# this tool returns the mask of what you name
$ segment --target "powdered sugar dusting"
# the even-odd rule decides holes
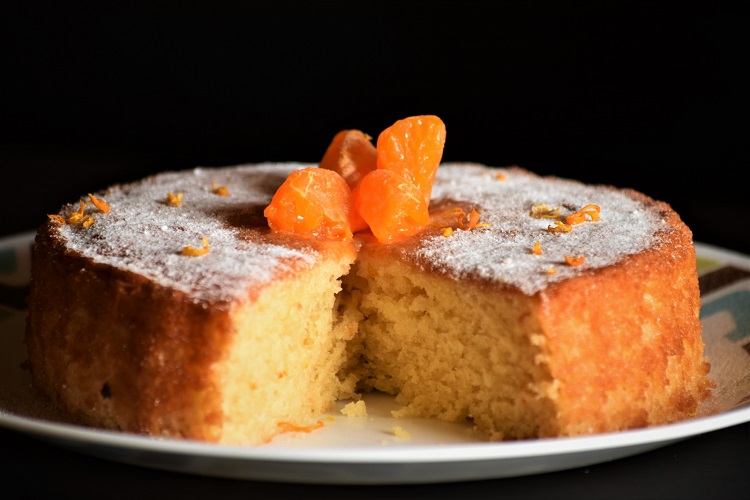
[[[266,242],[250,241],[240,235],[241,230],[264,225],[262,210],[270,201],[276,189],[291,171],[306,166],[298,163],[283,163],[214,168],[198,168],[187,171],[162,173],[133,184],[115,186],[99,194],[112,208],[105,215],[90,205],[85,211],[96,219],[92,226],[60,225],[60,233],[67,241],[67,247],[97,262],[140,274],[159,284],[189,293],[197,300],[229,300],[246,295],[250,286],[268,281],[291,265],[311,265],[317,254],[312,250],[297,250]],[[206,255],[195,257],[182,255],[181,250],[188,245],[201,248],[204,235],[211,249]],[[166,196],[170,193],[183,193],[182,206],[168,206]],[[66,216],[78,209],[79,203],[63,207],[61,214]],[[228,188],[229,196],[219,196],[212,188],[222,186]]]
[[[70,249],[94,261],[145,276],[158,284],[188,293],[197,301],[229,301],[245,296],[249,288],[267,282],[292,267],[311,266],[321,255],[311,248],[294,248],[270,242],[251,231],[268,229],[263,212],[278,187],[291,171],[315,164],[285,162],[165,172],[134,183],[115,186],[99,194],[112,208],[105,215],[89,204],[85,211],[96,220],[91,226],[61,225],[58,230]],[[431,208],[454,204],[476,208],[481,214],[481,223],[490,223],[490,227],[454,231],[452,236],[426,236],[417,246],[405,247],[406,258],[419,262],[422,266],[457,278],[478,277],[496,283],[506,283],[532,295],[549,285],[617,262],[654,245],[662,231],[670,230],[648,199],[609,187],[586,185],[573,180],[539,177],[519,169],[491,168],[469,163],[444,163],[439,167],[432,193]],[[560,208],[565,216],[593,203],[601,208],[600,221],[577,224],[571,233],[552,233],[547,228],[555,221],[531,217],[531,208],[538,203]],[[202,236],[206,237],[211,251],[200,257],[183,256],[180,251],[189,244],[200,249]],[[166,204],[167,193],[184,193],[181,207]],[[564,256],[585,256],[585,264],[575,267],[565,264]],[[78,202],[63,207],[60,214],[66,216],[80,208]],[[226,186],[230,196],[219,196],[213,187]],[[538,240],[543,252],[537,256],[530,251]]]
[[[654,245],[660,231],[668,230],[658,211],[623,191],[601,186],[586,185],[572,180],[540,177],[512,169],[487,169],[476,164],[442,164],[438,172],[430,203],[439,203],[441,199],[470,202],[481,214],[480,223],[490,223],[491,227],[454,231],[451,237],[432,236],[416,248],[416,258],[428,266],[458,278],[473,276],[518,287],[522,292],[532,295],[549,285],[595,269],[615,264],[626,256],[636,254]],[[538,203],[560,208],[563,216],[578,211],[590,203],[601,207],[600,221],[575,225],[571,233],[555,233],[547,230],[554,220],[533,218],[530,214],[531,208]],[[566,255],[571,257],[586,256],[582,266],[569,266],[564,259]],[[541,243],[542,255],[535,255],[531,250],[537,240]],[[497,177],[497,173],[504,174],[503,180]]]

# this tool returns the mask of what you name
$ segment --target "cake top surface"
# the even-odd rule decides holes
[[[639,253],[653,246],[665,232],[673,230],[665,220],[667,206],[633,190],[601,185],[588,185],[575,180],[552,177],[541,177],[517,167],[493,169],[471,164],[447,164],[440,167],[433,191],[433,203],[438,206],[442,200],[469,200],[465,210],[475,209],[481,213],[480,222],[490,226],[469,230],[455,229],[449,238],[436,233],[424,239],[413,251],[423,265],[440,270],[458,278],[472,276],[493,282],[507,283],[530,295],[542,290],[551,283],[559,282],[592,270],[615,264],[627,256]],[[553,219],[531,216],[534,207],[545,206],[559,211],[563,218],[592,204],[600,208],[599,219],[574,225],[570,232],[556,232],[548,229],[555,224]],[[565,260],[566,256],[573,258],[584,257],[582,265],[571,265]],[[531,251],[538,241],[541,254]]]
[[[312,265],[321,255],[320,247],[309,241],[271,237],[263,213],[275,191],[291,171],[314,164],[288,162],[201,168],[175,172],[164,172],[130,184],[119,184],[97,194],[109,204],[111,210],[105,215],[89,204],[84,211],[94,217],[94,223],[87,227],[65,223],[58,228],[67,248],[97,262],[140,274],[164,286],[187,292],[197,301],[227,301],[247,296],[248,288],[269,282],[291,268]],[[453,207],[476,208],[486,226],[469,230],[455,229],[449,238],[435,228],[408,244],[396,247],[407,257],[422,266],[458,278],[473,277],[514,286],[530,296],[551,284],[609,265],[653,246],[662,232],[672,230],[664,220],[666,204],[655,210],[655,202],[640,193],[552,177],[540,177],[519,168],[491,168],[469,163],[443,163],[438,170],[432,194],[431,210],[437,213]],[[530,216],[531,208],[539,204],[559,208],[564,216],[593,203],[601,208],[599,221],[579,224],[568,234],[548,231],[554,221]],[[182,249],[189,245],[200,248],[203,236],[211,249],[203,256],[183,256]],[[564,256],[585,256],[585,262],[577,267],[565,263]],[[168,193],[184,195],[180,206],[170,206],[166,201]],[[79,209],[79,202],[64,206],[59,213],[66,217]],[[535,254],[530,250],[538,240],[543,253]],[[221,186],[229,190],[226,196],[219,195]]]
[[[261,213],[277,187],[298,164],[265,164],[212,168],[198,168],[182,171],[164,172],[130,184],[115,185],[98,194],[111,207],[107,214],[98,213],[94,207],[88,206],[85,213],[92,213],[96,221],[88,227],[77,225],[61,225],[60,230],[68,248],[94,261],[142,275],[162,285],[188,293],[197,301],[228,301],[245,296],[249,287],[269,282],[280,273],[295,267],[311,265],[316,259],[317,251],[301,242],[296,246],[264,239],[257,229],[266,225]],[[190,246],[201,249],[204,236],[210,249],[205,255],[189,256],[182,254],[183,247]],[[183,195],[180,206],[172,206],[167,203],[168,193]],[[79,209],[79,202],[62,207],[61,214],[65,216]],[[219,188],[226,188],[228,195],[218,195]]]

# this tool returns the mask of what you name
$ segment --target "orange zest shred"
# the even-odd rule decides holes
[[[585,260],[585,256],[572,257],[565,255],[564,258],[567,264],[571,266],[579,266],[583,264]]]
[[[67,223],[66,222],[65,218],[58,214],[48,214],[48,218],[52,221],[56,223],[61,225],[65,225]]]
[[[553,268],[549,268],[545,270],[545,272],[546,274],[551,275],[556,274],[557,271]]]
[[[218,195],[223,196],[228,196],[229,194],[228,188],[224,186],[217,186],[217,182],[213,182],[212,185],[212,192],[213,192]]]
[[[321,420],[319,420],[314,424],[303,426],[298,425],[288,422],[279,422],[277,425],[281,432],[304,432],[308,433],[312,431],[323,427],[325,423]]]
[[[552,225],[548,226],[548,231],[554,233],[563,232],[568,233],[572,231],[572,226],[563,222],[558,220]]]
[[[542,250],[540,241],[536,241],[531,251],[534,255],[540,255],[543,253]]]
[[[97,197],[90,193],[88,195],[93,205],[99,210],[104,213],[108,213],[110,211],[110,207],[108,203],[104,200]]]
[[[79,208],[67,216],[67,219],[59,214],[48,214],[48,218],[55,223],[63,225],[68,224],[79,224],[85,228],[90,227],[95,221],[94,217],[85,213],[86,208],[89,204],[93,204],[98,210],[104,213],[108,213],[111,210],[109,204],[105,201],[89,193],[88,196],[91,202],[87,202],[81,199]]]
[[[95,219],[91,215],[87,215],[82,218],[81,223],[82,227],[86,228],[90,226],[94,223]]]
[[[177,193],[169,192],[166,196],[166,204],[170,206],[180,207],[182,203],[183,197],[183,193]]]
[[[532,206],[530,214],[533,218],[542,219],[561,219],[561,212],[559,207],[553,208],[545,204],[538,204],[533,206]]]
[[[195,256],[201,256],[206,254],[210,251],[210,247],[207,240],[206,236],[202,236],[202,248],[197,248],[191,245],[186,246],[181,250],[182,255]]]
[[[495,175],[495,179],[499,181],[503,181],[506,180],[507,177],[505,173],[501,172],[500,172]]]
[[[444,227],[442,230],[442,232],[443,236],[448,237],[452,236],[453,232],[453,231],[452,227]]]
[[[469,214],[467,223],[464,223],[464,219],[466,218],[466,214],[463,210],[459,208],[458,211],[459,214],[458,219],[458,225],[461,229],[466,230],[471,230],[476,228],[485,227],[489,227],[492,225],[488,223],[479,223],[480,218],[480,214],[474,209],[472,209],[470,214]]]
[[[85,209],[88,203],[81,200],[79,209],[68,216],[67,220],[69,224],[75,224],[80,222],[83,220],[84,216]]]
[[[569,225],[573,225],[582,223],[588,221],[598,221],[600,213],[600,206],[592,204],[588,204],[579,211],[565,217],[565,222]]]

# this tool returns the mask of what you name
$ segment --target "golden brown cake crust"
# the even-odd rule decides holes
[[[142,276],[103,265],[93,264],[77,255],[66,252],[53,235],[41,230],[35,242],[34,262],[36,286],[32,284],[30,299],[29,332],[26,341],[35,382],[65,410],[87,423],[151,434],[212,440],[217,433],[211,428],[221,424],[220,416],[207,412],[193,421],[201,423],[191,428],[191,423],[180,420],[180,415],[217,408],[218,396],[206,371],[221,354],[226,342],[221,334],[228,327],[227,308],[209,309],[186,298],[183,293],[156,285]]]
[[[559,380],[559,406],[566,410],[560,414],[560,428],[572,435],[621,430],[679,421],[696,414],[699,404],[707,398],[712,385],[706,378],[710,367],[704,357],[699,316],[700,306],[694,249],[689,231],[665,205],[657,204],[670,228],[652,248],[628,257],[618,264],[551,287],[540,295],[542,302],[541,315],[547,338],[544,348],[553,377]]]

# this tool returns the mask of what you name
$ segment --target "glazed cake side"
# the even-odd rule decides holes
[[[131,431],[226,442],[264,443],[280,430],[308,425],[335,399],[373,388],[398,394],[399,415],[426,416],[455,420],[473,419],[479,431],[494,439],[583,434],[670,422],[691,416],[710,389],[700,333],[697,275],[690,231],[669,206],[634,191],[537,176],[520,168],[491,169],[477,164],[443,164],[438,171],[431,204],[431,226],[416,238],[385,246],[359,234],[354,242],[326,242],[269,233],[261,212],[288,173],[306,165],[288,162],[166,173],[100,193],[113,210],[95,216],[92,226],[45,224],[37,236],[27,337],[32,374],[39,388],[92,424]],[[571,214],[589,203],[601,207],[600,220],[578,224],[567,234],[548,230],[553,221],[530,216],[534,206],[546,205]],[[458,228],[455,208],[479,210],[484,225],[470,230]],[[199,257],[180,255],[184,245],[198,246],[205,235],[211,250]],[[167,192],[184,192],[184,207],[167,206]],[[98,367],[76,377],[69,360],[80,356],[78,364]],[[582,265],[567,265],[565,255],[586,257]],[[230,196],[219,196],[219,186],[227,187]],[[66,217],[80,205],[63,207]],[[84,396],[67,396],[79,388]],[[531,252],[538,240],[542,252]]]

